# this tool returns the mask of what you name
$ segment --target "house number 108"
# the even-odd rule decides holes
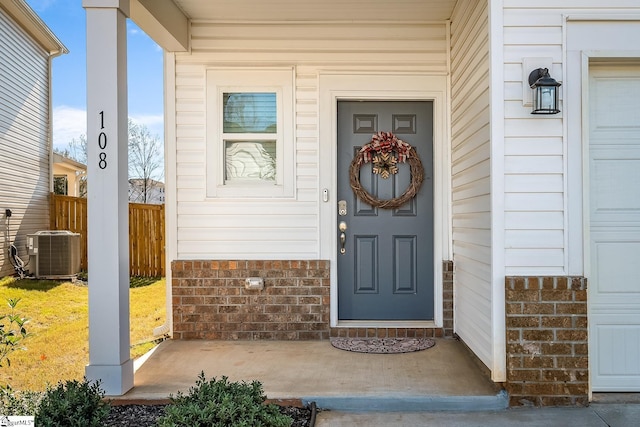
[[[98,146],[100,150],[105,150],[107,146],[107,136],[105,132],[101,131],[98,137]],[[106,156],[106,151],[100,151],[98,156],[99,158],[98,165],[100,169],[106,169],[107,165]],[[100,129],[104,129],[104,111],[100,111],[99,116],[100,114],[100,122],[101,126]]]

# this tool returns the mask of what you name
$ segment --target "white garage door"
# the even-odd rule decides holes
[[[593,391],[640,391],[640,64],[591,65],[589,98],[590,112],[589,173],[591,273],[589,279],[589,320],[591,381]]]

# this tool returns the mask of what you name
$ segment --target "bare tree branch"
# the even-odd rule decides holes
[[[129,187],[129,201],[141,203],[147,203],[153,200],[154,193],[158,193],[163,186],[164,170],[163,143],[157,135],[152,135],[148,128],[144,125],[137,124],[129,118],[128,125],[128,163]],[[73,138],[64,150],[54,149],[55,152],[80,163],[87,164],[87,142],[86,135],[82,134],[77,138]],[[82,178],[81,187],[81,195],[86,197],[86,175]]]
[[[130,193],[129,200],[134,202],[147,203],[151,201],[154,191],[157,192],[161,184],[163,177],[163,156],[162,158],[163,145],[158,136],[152,136],[148,128],[144,125],[137,124],[129,119],[129,139],[128,143],[129,153],[129,173]]]

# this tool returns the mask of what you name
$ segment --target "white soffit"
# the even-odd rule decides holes
[[[191,21],[272,21],[276,22],[285,21],[378,21],[382,24],[386,21],[398,21],[417,22],[430,21],[441,22],[449,19],[457,0],[172,0],[180,8]]]

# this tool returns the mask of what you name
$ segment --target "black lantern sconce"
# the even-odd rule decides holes
[[[539,68],[532,71],[529,76],[529,84],[533,91],[533,108],[531,114],[556,114],[560,112],[558,107],[559,103],[558,87],[562,85],[551,77],[547,68]]]

